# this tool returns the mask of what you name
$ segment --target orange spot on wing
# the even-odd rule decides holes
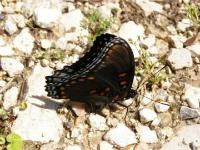
[[[119,78],[124,77],[128,74],[126,73],[122,73],[118,75]]]
[[[127,83],[127,81],[123,80],[125,81],[121,81],[120,84],[121,85],[126,85]]]

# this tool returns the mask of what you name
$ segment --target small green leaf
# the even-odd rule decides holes
[[[5,144],[6,140],[5,139],[1,134],[0,137],[0,145],[1,145]]]
[[[19,103],[18,107],[19,105],[19,110],[21,110],[21,111],[26,109],[27,108],[27,104],[25,100],[23,100]]]
[[[23,142],[22,138],[17,134],[13,133],[9,133],[11,134],[7,135],[6,139],[9,144],[7,146],[7,150],[21,150]]]

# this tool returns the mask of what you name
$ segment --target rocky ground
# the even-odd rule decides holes
[[[200,26],[200,0],[123,0],[96,0],[92,1],[82,0],[20,0],[2,0],[0,4],[0,117],[0,149],[22,150],[97,150],[134,150],[200,150],[200,37],[198,33]],[[85,105],[62,100],[57,100],[47,97],[44,89],[45,83],[45,76],[52,74],[53,70],[60,69],[66,65],[70,65],[82,57],[96,36],[106,32],[117,35],[128,41],[134,53],[136,64],[136,71],[133,86],[137,93],[134,97],[122,102],[126,107],[116,104],[106,106],[94,113]],[[17,134],[14,141],[8,135],[13,136],[13,132]],[[21,139],[23,139],[23,146],[21,149]]]

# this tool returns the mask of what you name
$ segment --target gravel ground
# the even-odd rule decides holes
[[[92,1],[82,0],[1,0],[0,5],[0,150],[14,146],[16,150],[97,150],[181,150],[200,150],[200,38],[199,34],[200,24],[200,5],[199,0],[123,0],[96,0]],[[52,74],[54,70],[62,69],[66,65],[71,65],[82,57],[90,46],[97,35],[105,32],[117,35],[128,42],[135,56],[136,71],[132,88],[136,90],[135,96],[123,101],[121,105],[116,103],[100,108],[93,108],[81,103],[74,103],[67,100],[58,100],[46,96],[45,85],[45,77]],[[23,142],[23,147],[19,146],[19,140],[9,140],[8,135],[16,133]],[[195,17],[187,16],[195,6],[197,12]]]

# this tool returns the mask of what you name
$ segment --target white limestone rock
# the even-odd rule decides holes
[[[106,118],[103,117],[97,114],[92,114],[92,112],[89,116],[88,120],[91,127],[96,130],[102,131],[108,129],[108,126],[106,124]]]
[[[28,28],[24,28],[15,38],[13,42],[14,47],[20,51],[26,54],[31,54],[32,51],[34,46],[34,40],[35,40],[33,36],[31,35],[29,30]]]
[[[11,46],[5,45],[7,46],[0,46],[0,56],[10,56],[14,54],[13,48]]]
[[[17,104],[17,100],[19,92],[19,89],[16,87],[11,87],[10,89],[5,92],[3,99],[3,106],[5,110],[7,110],[11,107],[16,105]]]
[[[64,150],[81,150],[81,147],[77,145],[71,145],[67,146]]]
[[[200,108],[200,88],[191,86],[192,85],[186,84],[185,87],[185,92],[184,96],[190,108]]]
[[[142,100],[141,99],[141,104],[144,105],[144,106],[149,104],[153,99],[152,93],[150,92],[148,92],[146,91]]]
[[[75,9],[77,10],[74,10],[65,14],[63,14],[59,20],[60,23],[64,26],[65,30],[66,31],[70,30],[72,28],[78,29],[81,28],[81,21],[82,21],[84,16],[81,11],[80,9]]]
[[[27,88],[26,86],[27,92],[25,98],[27,104],[27,108],[23,111],[19,112],[17,119],[15,120],[11,129],[13,133],[14,132],[18,134],[25,140],[37,141],[46,143],[50,141],[57,142],[59,141],[63,133],[63,127],[62,122],[58,116],[56,112],[57,107],[58,109],[59,103],[55,101],[52,99],[50,100],[45,97],[46,93],[44,89],[45,83],[45,76],[50,75],[52,71],[53,70],[47,67],[41,67],[40,65],[36,65],[27,81]]]
[[[99,145],[99,150],[113,150],[113,145],[112,145],[105,141],[102,141]]]
[[[151,129],[147,126],[139,125],[140,126],[136,127],[137,133],[138,133],[140,142],[147,143],[154,143],[158,142],[158,139],[155,131],[153,130],[149,130]]]
[[[16,24],[14,20],[10,17],[8,17],[8,18],[5,22],[4,29],[5,27],[6,32],[7,32],[11,35],[18,31],[17,25]]]
[[[194,53],[198,56],[200,56],[200,43],[196,43],[192,45],[187,47],[187,49],[188,49]]]
[[[152,121],[156,118],[157,118],[157,114],[152,110],[147,108],[144,108],[139,111],[140,119],[142,123],[146,123]]]
[[[133,0],[133,3],[135,1],[135,3],[141,7],[144,11],[146,16],[150,15],[151,13],[155,11],[156,12],[160,12],[160,14],[163,10],[163,6],[158,3],[148,0],[137,0]]]
[[[178,136],[176,136],[169,141],[168,143],[164,144],[162,148],[160,149],[163,150],[191,150],[191,144],[194,143],[196,142],[194,141],[199,141],[200,137],[200,126],[199,124],[195,124],[193,125],[188,125],[181,128],[176,134]]]
[[[162,112],[166,112],[170,107],[168,103],[167,102],[164,102],[160,103],[155,103],[155,108],[157,112],[161,113]]]
[[[185,32],[187,28],[191,27],[192,25],[192,23],[190,19],[183,18],[182,20],[178,22],[177,27],[177,29],[183,32]]]
[[[112,144],[115,144],[121,147],[126,147],[128,145],[137,143],[137,141],[135,133],[132,131],[127,127],[124,124],[120,123],[117,126],[117,127],[111,129],[105,134],[103,138],[107,141]]]
[[[176,70],[188,67],[188,68],[191,67],[192,67],[193,63],[191,55],[191,52],[188,50],[184,48],[178,49],[172,48],[169,55],[167,59],[169,63],[170,63],[173,68],[174,69]]]
[[[46,39],[42,39],[40,40],[41,44],[41,47],[45,49],[49,49],[50,48],[52,43],[51,42],[50,40]]]
[[[23,69],[24,69],[24,65],[19,61],[16,59],[12,58],[8,58],[4,57],[6,58],[1,58],[1,67],[4,71],[8,72],[9,76],[12,77],[18,74],[22,73]]]
[[[130,41],[134,43],[135,42],[139,39],[137,38],[144,36],[144,27],[142,25],[138,25],[134,22],[132,21],[128,21],[130,22],[123,23],[120,28],[118,34],[121,37],[127,41]]]
[[[58,24],[58,21],[61,16],[61,14],[62,14],[60,9],[52,8],[46,8],[43,6],[41,7],[39,7],[35,8],[33,15],[33,19],[36,24],[42,28],[45,28],[50,29],[54,27]],[[76,20],[75,18],[74,20]]]

